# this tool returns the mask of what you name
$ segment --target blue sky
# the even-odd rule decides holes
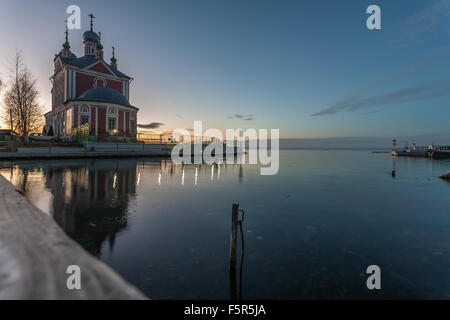
[[[443,0],[352,1],[312,0],[305,1],[209,0],[175,1],[171,0],[149,1],[24,1],[2,0],[0,4],[0,57],[4,61],[13,56],[16,47],[22,50],[26,62],[38,80],[42,103],[48,110],[50,106],[50,80],[53,55],[59,51],[64,40],[65,8],[72,3],[80,6],[83,18],[81,30],[71,30],[69,39],[73,50],[79,57],[82,53],[82,34],[88,27],[88,15],[91,11],[96,17],[93,30],[101,31],[107,62],[111,55],[111,46],[115,45],[120,70],[134,78],[130,92],[132,103],[140,108],[138,123],[162,122],[161,131],[180,127],[191,128],[194,120],[203,120],[205,128],[279,128],[281,137],[288,138],[361,137],[369,136],[386,137],[449,133],[450,103],[450,2]],[[382,30],[366,29],[366,7],[374,3],[381,7]],[[4,62],[0,67],[0,78],[6,77]]]

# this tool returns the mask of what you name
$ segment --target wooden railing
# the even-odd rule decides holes
[[[31,204],[27,199],[15,190],[14,186],[0,174],[0,277],[1,281],[0,290],[0,299],[146,299],[147,297],[136,288],[124,280],[114,271],[99,260],[85,251],[82,247],[68,237],[51,217]],[[81,275],[79,289],[69,286],[70,267],[77,266]]]

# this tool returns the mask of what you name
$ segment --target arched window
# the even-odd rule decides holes
[[[107,85],[107,80],[105,78],[101,77],[95,77],[93,81],[93,86],[94,88],[99,87],[103,87],[101,86],[106,87]]]
[[[79,118],[79,125],[83,125],[91,123],[90,122],[90,115],[89,110],[90,110],[88,105],[83,105],[80,107]]]

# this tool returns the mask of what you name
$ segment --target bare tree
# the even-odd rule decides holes
[[[8,123],[12,131],[17,133],[26,135],[33,131],[40,130],[43,125],[43,117],[42,108],[38,102],[38,98],[39,92],[36,85],[36,81],[31,73],[24,63],[20,51],[16,51],[15,57],[13,61],[10,65],[10,77],[6,85],[3,101],[2,112],[3,122]]]
[[[0,81],[0,93],[1,95],[3,84],[1,78]],[[2,106],[1,102],[0,104],[0,108]]]

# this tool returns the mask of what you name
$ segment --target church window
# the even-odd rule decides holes
[[[108,130],[111,130],[109,131],[116,129],[116,119],[114,118],[109,118],[108,123]]]
[[[88,124],[89,122],[89,117],[87,116],[81,116],[80,123],[80,125]]]

